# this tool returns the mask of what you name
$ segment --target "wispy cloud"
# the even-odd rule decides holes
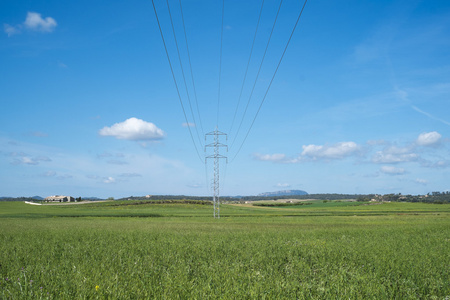
[[[405,169],[401,168],[399,168],[391,166],[382,166],[380,169],[381,172],[386,174],[393,175],[400,175],[405,173]]]
[[[65,64],[59,61],[58,62],[58,67],[62,68],[66,68],[69,67]]]
[[[113,183],[117,182],[116,181],[116,179],[112,177],[107,177],[103,179],[103,182],[108,184]]]
[[[73,178],[73,176],[69,174],[59,174],[58,176],[57,172],[53,171],[48,171],[43,173],[39,176],[44,177],[48,177],[60,179],[62,180],[67,179]]]
[[[291,184],[287,183],[277,183],[275,186],[275,187],[280,188],[286,188],[291,187]]]
[[[8,24],[4,24],[4,31],[8,36],[9,37],[18,34],[22,33],[21,32],[18,26],[12,26]]]
[[[52,177],[56,176],[56,172],[54,171],[48,171],[44,173],[41,175],[44,177]]]
[[[427,185],[428,183],[428,181],[424,179],[417,178],[415,181],[417,183],[423,185]]]
[[[421,164],[423,167],[435,169],[439,169],[446,168],[450,166],[450,160],[441,159],[436,161],[431,161],[425,160],[421,161]]]
[[[120,177],[124,177],[128,178],[137,177],[142,177],[142,175],[138,173],[123,173],[118,176]]]
[[[438,121],[442,123],[450,126],[450,122],[447,121],[434,116],[431,114],[422,110],[417,107],[413,105],[411,107],[416,111],[430,118]]]
[[[284,154],[277,154],[279,153],[271,154],[266,154],[254,153],[253,156],[256,160],[265,161],[280,162],[285,160],[286,159],[286,155]]]
[[[196,189],[203,188],[203,185],[198,183],[194,183],[192,184],[188,184],[187,187]]]
[[[30,132],[26,135],[37,137],[47,137],[48,135],[49,134],[39,131],[34,131]]]
[[[108,162],[106,163],[110,164],[119,165],[125,165],[129,163],[123,160],[111,159],[106,161]]]
[[[31,156],[26,154],[22,152],[16,153],[18,152],[12,152],[14,153],[10,153],[10,155],[13,159],[11,163],[14,165],[19,165],[23,164],[28,165],[37,165],[41,162],[50,162],[51,160],[49,157],[45,156]]]
[[[389,146],[380,151],[377,151],[372,157],[371,162],[378,164],[393,164],[400,163],[404,162],[417,161],[419,157],[418,154],[412,152],[412,148],[408,147],[403,147]]]

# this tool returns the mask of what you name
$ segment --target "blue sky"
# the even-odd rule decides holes
[[[219,79],[222,1],[182,0],[183,11],[196,95],[193,87],[178,1],[169,0],[189,97],[184,83],[165,1],[154,1],[187,118],[183,113],[169,66],[151,1],[17,1],[0,2],[0,99],[1,103],[0,134],[0,196],[66,195],[108,197],[154,194],[210,195],[213,165],[209,159],[205,168],[204,157],[212,154],[212,149],[204,150],[204,134],[217,128],[227,134],[228,151],[220,151],[230,159],[221,161],[221,195],[251,195],[263,192],[288,189],[301,189],[311,193],[382,193],[424,194],[428,192],[449,190],[450,160],[450,3],[446,1],[335,1],[309,0],[265,100],[265,94],[303,3],[291,0],[284,0],[259,75],[258,71],[280,2],[265,0],[245,83],[244,78],[262,1],[225,1],[222,58],[219,94]],[[244,138],[264,98],[264,102],[245,143]]]

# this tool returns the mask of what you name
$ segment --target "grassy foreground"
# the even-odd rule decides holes
[[[281,208],[223,205],[221,220],[211,219],[212,207],[205,205],[171,204],[153,205],[113,205],[109,203],[66,206],[35,206],[8,202],[0,204],[0,299],[140,299],[281,299],[444,299],[450,296],[450,207],[446,205],[391,203],[373,206],[316,202],[312,205]]]

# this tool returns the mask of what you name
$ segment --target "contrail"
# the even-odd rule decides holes
[[[426,112],[413,105],[411,107],[416,111],[430,118],[441,122],[445,124],[450,126],[450,122],[444,120],[434,116],[429,113]]]

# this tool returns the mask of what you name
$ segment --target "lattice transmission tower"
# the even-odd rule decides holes
[[[228,150],[227,145],[220,143],[220,136],[224,136],[227,140],[227,134],[219,131],[217,127],[214,131],[205,134],[205,142],[208,136],[213,136],[213,143],[207,144],[206,143],[205,150],[206,153],[206,147],[213,147],[214,151],[214,154],[205,157],[205,164],[208,159],[213,159],[214,163],[213,193],[214,218],[220,218],[220,195],[219,197],[220,192],[219,187],[220,189],[219,180],[220,176],[219,171],[219,159],[227,159],[227,157],[220,154],[220,147],[224,147]]]

